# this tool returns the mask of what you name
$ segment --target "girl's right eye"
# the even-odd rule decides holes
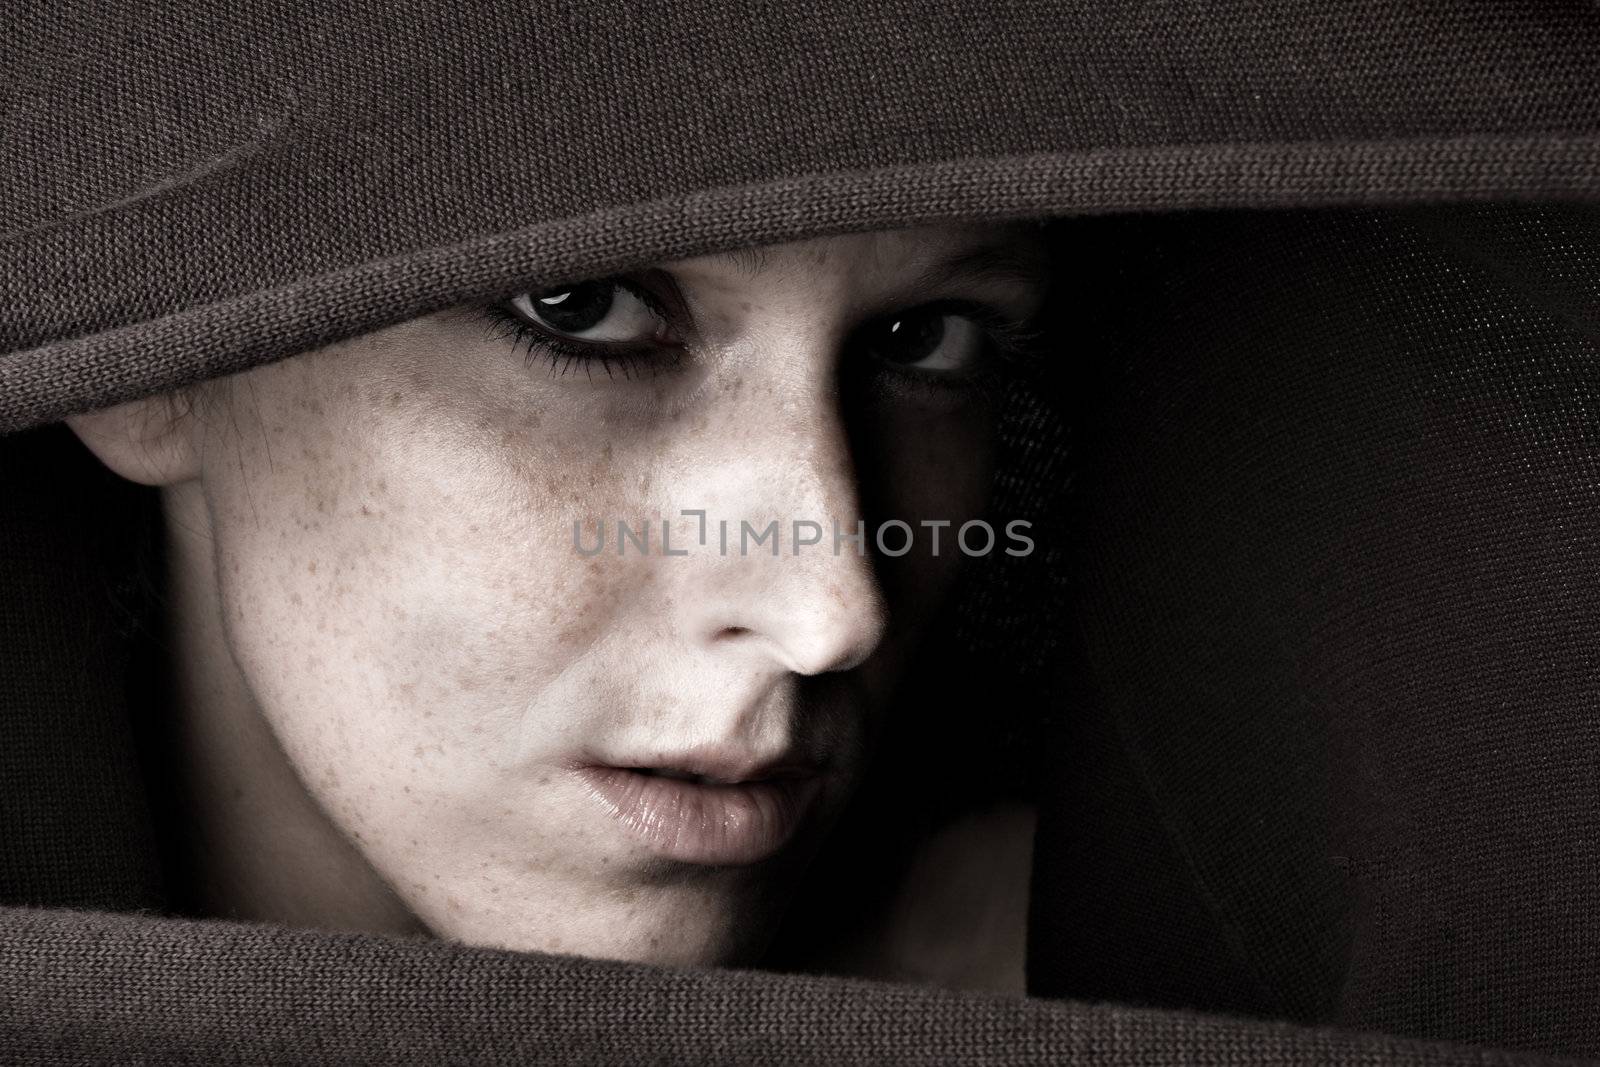
[[[485,309],[498,332],[516,344],[526,346],[529,365],[536,360],[548,364],[553,375],[560,376],[579,366],[592,378],[594,370],[601,367],[609,378],[619,369],[624,377],[635,377],[635,371],[654,372],[674,365],[682,351],[665,302],[641,282],[626,277],[611,277],[558,286],[535,293],[524,293]]]
[[[510,302],[511,308],[538,327],[571,339],[615,344],[634,345],[661,341],[668,325],[644,293],[619,279],[600,279],[551,289],[537,294],[527,293],[516,296]]]

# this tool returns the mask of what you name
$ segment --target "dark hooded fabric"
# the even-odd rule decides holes
[[[1593,417],[1600,388],[1600,213],[1592,207],[1496,206],[1379,212],[1339,211],[1121,220],[1103,247],[1119,309],[1092,326],[1094,358],[1075,362],[1071,418],[1081,446],[1067,509],[1069,629],[1062,656],[1064,692],[1036,871],[1032,974],[1038,992],[1190,1006],[1600,1056],[1596,848],[1600,802],[1595,725],[1600,426]]]
[[[1590,2],[1032,3],[363,4],[346,7],[249,1],[235,5],[13,4],[0,13],[0,745],[0,1057],[27,1062],[435,1062],[1536,1063],[1542,1055],[1600,1058],[1600,725],[1600,7]],[[1025,999],[766,971],[668,969],[173,916],[147,749],[152,496],[104,472],[58,422],[62,416],[249,367],[458,303],[705,251],[831,233],[970,218],[1047,219],[1059,269],[1050,358],[1008,410],[1000,502],[1040,520],[1040,553],[981,571],[958,606],[962,685],[899,766],[981,753],[970,794],[1038,801]],[[829,863],[894,851],[862,830]]]

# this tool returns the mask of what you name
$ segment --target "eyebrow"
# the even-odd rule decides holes
[[[768,269],[769,257],[765,249],[759,246],[747,246],[730,250],[722,254],[721,258],[725,258],[734,266],[750,277],[758,276]]]
[[[917,288],[933,288],[953,280],[972,278],[1014,283],[1033,289],[1044,289],[1048,284],[1050,269],[1049,258],[1044,249],[1014,242],[984,244],[966,250],[923,272],[912,284]]]

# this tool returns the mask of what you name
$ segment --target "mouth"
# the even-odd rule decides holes
[[[576,769],[591,796],[636,840],[661,858],[692,864],[732,866],[752,864],[776,855],[790,842],[814,804],[823,781],[819,768],[809,764],[741,761],[692,753],[658,759],[584,765]]]
[[[727,785],[740,784],[738,780],[725,780],[706,775],[677,770],[669,768],[641,767],[623,768],[649,776],[661,777],[703,785]]]

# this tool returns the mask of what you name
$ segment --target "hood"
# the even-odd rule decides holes
[[[1596,188],[1591,12],[1582,4],[1510,5],[1342,2],[1310,17],[1255,5],[1004,4],[966,13],[914,4],[667,6],[486,5],[470,18],[448,4],[338,10],[305,4],[252,4],[248,17],[199,3],[156,16],[136,6],[85,3],[10,17],[3,213],[2,427],[15,429],[203,374],[220,374],[501,289],[508,278],[546,280],[725,247],[943,218],[1581,195]]]
[[[0,174],[0,745],[0,1031],[18,1053],[43,1060],[484,1061],[983,1062],[1534,1062],[1535,1053],[1600,1057],[1600,953],[1594,655],[1600,381],[1600,9],[1580,3],[1182,3],[470,5],[410,1],[395,6],[70,4],[1,16]],[[1008,414],[998,492],[1040,522],[1049,550],[989,572],[964,605],[959,635],[983,729],[983,786],[1037,802],[1025,999],[764,971],[660,968],[166,916],[132,681],[144,669],[137,622],[150,547],[151,499],[103,471],[59,424],[63,417],[228,374],[472,300],[704,252],[952,219],[1027,219],[1046,225],[1058,267],[1053,357]]]

